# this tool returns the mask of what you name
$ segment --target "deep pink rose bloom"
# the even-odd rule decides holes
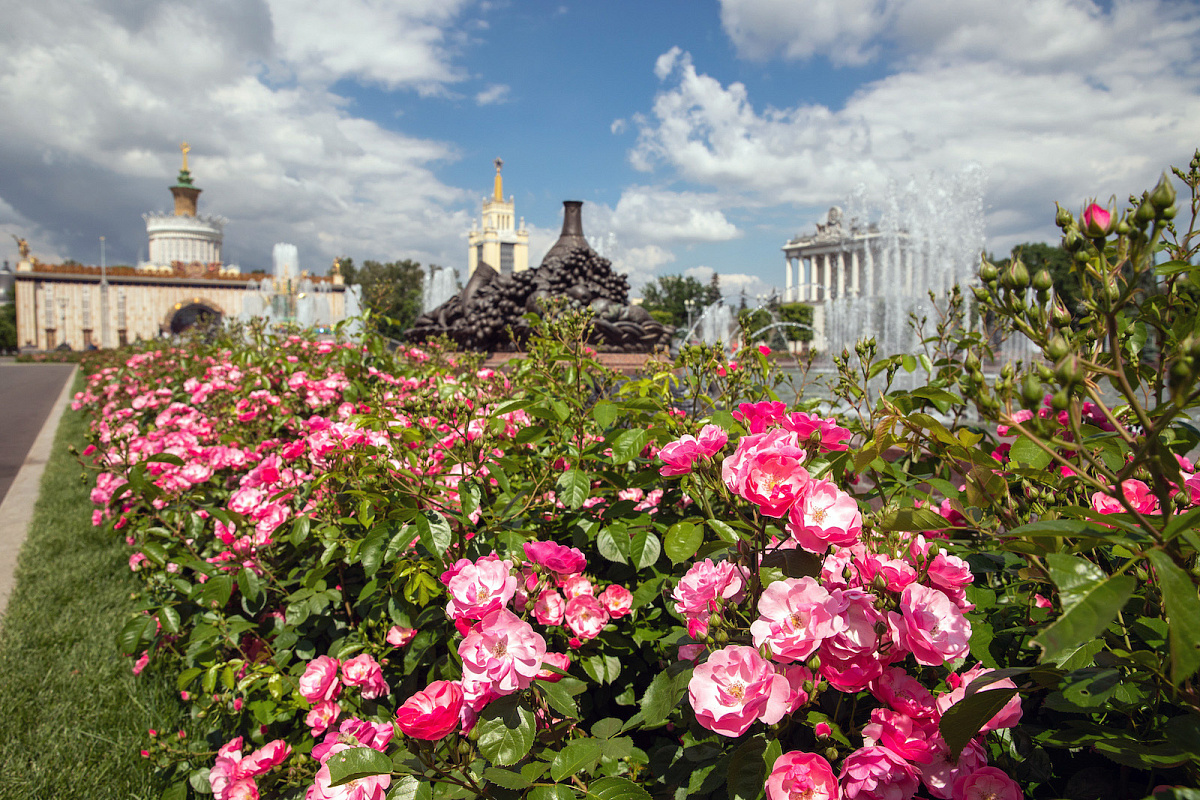
[[[597,637],[609,620],[609,614],[602,604],[595,597],[588,595],[578,595],[567,603],[565,613],[566,624],[575,635],[586,641]]]
[[[918,584],[909,584],[901,594],[900,610],[904,620],[901,629],[903,646],[912,652],[918,663],[929,666],[939,666],[948,661],[963,657],[969,652],[970,623],[955,604],[943,592]]]
[[[313,746],[311,756],[323,764],[334,751],[333,746],[338,743],[370,747],[383,753],[394,736],[395,728],[391,723],[376,723],[355,718],[342,720],[336,731],[329,731],[321,743]]]
[[[885,747],[862,747],[846,757],[839,776],[845,800],[907,800],[913,796],[919,787],[918,773],[908,762]]]
[[[384,679],[380,665],[368,654],[361,654],[344,662],[342,666],[342,680],[346,685],[361,687],[362,695],[365,699],[376,699],[389,692],[390,688]]]
[[[927,569],[930,584],[942,591],[962,608],[965,599],[964,587],[971,584],[974,579],[968,564],[959,557],[940,552],[929,562]]]
[[[241,800],[258,797],[258,790],[252,778],[266,773],[274,766],[283,762],[291,752],[291,747],[281,740],[274,740],[243,758],[241,752],[243,737],[237,737],[219,749],[214,766],[210,769],[209,782],[216,800]]]
[[[786,404],[782,402],[763,401],[756,403],[741,403],[733,414],[734,418],[743,423],[751,434],[758,434],[780,422],[786,412]]]
[[[338,678],[339,660],[328,656],[318,656],[309,663],[304,673],[299,680],[299,690],[301,695],[312,704],[322,700],[332,700],[337,697],[341,687]]]
[[[524,543],[523,548],[525,553],[529,560],[544,567],[553,572],[563,576],[572,575],[583,572],[586,567],[586,559],[583,553],[578,549],[547,541],[535,541]]]
[[[551,626],[561,624],[564,618],[566,607],[566,603],[561,595],[553,589],[542,590],[535,602],[533,608],[533,616],[540,624]]]
[[[555,683],[562,679],[562,675],[545,668],[546,664],[567,672],[571,662],[569,655],[562,653],[547,652],[543,658],[543,668],[539,670],[536,679],[550,683]]]
[[[936,699],[937,714],[939,718],[952,706],[963,699],[974,682],[989,675],[992,670],[977,665],[964,673],[950,675],[948,681],[953,688],[951,692],[939,695]],[[1020,694],[1012,697],[1001,710],[983,725],[981,729],[982,733],[1015,726],[1019,723],[1023,713]],[[1001,689],[1016,689],[1016,684],[1009,678],[1004,678],[982,684],[971,692]]]
[[[750,629],[755,647],[769,646],[774,660],[782,664],[807,660],[819,647],[824,639],[835,634],[843,627],[839,615],[842,609],[834,602],[830,594],[812,577],[802,577],[773,582],[763,592],[758,603],[759,619],[752,623]]]
[[[453,619],[479,619],[490,612],[506,606],[516,593],[518,579],[512,572],[512,562],[501,560],[493,555],[481,557],[476,563],[467,565],[456,571],[446,584],[451,597],[447,604],[447,615]]]
[[[265,774],[275,766],[283,763],[292,752],[290,745],[280,739],[271,741],[242,759],[238,766],[238,773],[244,776],[256,776]]]
[[[432,741],[439,740],[459,729],[461,707],[464,701],[464,693],[459,683],[450,681],[436,681],[416,693],[396,710],[396,726],[405,734],[414,738]]]
[[[962,776],[955,783],[952,796],[953,800],[1024,800],[1024,794],[1019,785],[1000,769],[988,766],[979,769],[969,775]]]
[[[339,704],[333,701],[322,700],[316,703],[305,717],[305,724],[309,726],[311,735],[318,736],[325,732],[336,720],[342,710]]]
[[[475,628],[468,633],[459,647],[459,654],[463,661],[463,676],[464,684],[469,680],[486,684],[493,693],[503,696],[527,688],[537,676],[547,648],[545,641],[531,626],[506,609],[498,609],[485,616]]]
[[[785,416],[781,421],[783,428],[797,433],[802,444],[816,438],[821,451],[826,452],[848,450],[847,441],[851,435],[850,431],[837,425],[836,420],[823,418],[801,412],[795,412]]]
[[[757,719],[773,725],[787,713],[790,688],[786,678],[776,673],[771,663],[762,658],[755,647],[731,645],[711,654],[707,662],[696,667],[689,683],[689,699],[699,723],[714,732],[731,737],[741,736]]]
[[[911,676],[901,667],[892,666],[884,669],[881,675],[872,682],[870,689],[874,696],[895,710],[916,718],[927,719],[937,715],[934,698],[931,692],[919,681]]]
[[[696,462],[713,457],[723,448],[728,439],[728,434],[719,426],[710,424],[703,427],[697,436],[685,435],[678,440],[668,443],[659,451],[658,456],[665,464],[660,470],[662,476],[673,476],[691,473]]]
[[[729,490],[742,497],[746,497],[746,485],[751,467],[755,459],[764,458],[772,455],[793,460],[798,464],[807,457],[795,433],[778,429],[774,429],[767,432],[743,436],[739,441],[735,452],[722,461],[722,478]]]
[[[394,647],[402,647],[410,643],[417,633],[416,629],[399,626],[392,626],[389,630],[386,636],[386,641]]]
[[[676,611],[691,621],[702,623],[700,633],[707,631],[708,618],[718,607],[716,600],[722,598],[736,603],[743,599],[748,574],[746,570],[728,561],[714,562],[709,558],[694,564],[680,580],[673,593]]]
[[[861,535],[862,519],[857,502],[848,494],[840,490],[830,481],[823,479],[811,482],[803,498],[791,508],[786,529],[803,550],[823,555],[831,545],[848,547],[856,543]]]
[[[862,727],[863,743],[869,746],[882,745],[911,763],[927,763],[933,759],[934,741],[939,734],[936,723],[928,719],[915,719],[903,713],[884,708],[872,709],[871,722]]]
[[[882,673],[882,668],[890,661],[880,655],[882,646],[887,639],[885,618],[874,606],[874,596],[860,588],[831,591],[831,597],[844,608],[840,616],[844,628],[824,641],[819,651],[822,677],[839,690],[849,692],[861,691]],[[882,636],[878,631],[882,629],[886,631]]]
[[[611,584],[602,591],[598,598],[613,619],[618,619],[630,613],[633,599],[632,593],[622,585]]]
[[[766,782],[766,800],[839,800],[840,794],[837,780],[828,761],[818,755],[799,751],[791,751],[780,756],[775,762],[773,769]]]
[[[1152,494],[1150,489],[1144,482],[1134,479],[1123,481],[1121,486],[1124,497],[1136,511],[1145,514],[1155,514],[1159,513],[1157,498]],[[1108,514],[1113,513],[1125,513],[1125,509],[1115,497],[1103,492],[1095,492],[1090,499],[1093,509],[1100,513]]]
[[[922,783],[932,796],[941,800],[951,800],[954,786],[959,778],[970,774],[978,769],[987,765],[987,755],[980,738],[973,739],[962,750],[957,760],[951,760],[950,750],[939,735],[934,739],[931,762],[919,766]]]

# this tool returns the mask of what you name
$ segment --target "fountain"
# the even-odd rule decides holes
[[[428,312],[441,305],[457,294],[459,289],[456,269],[431,265],[423,289],[422,313]]]

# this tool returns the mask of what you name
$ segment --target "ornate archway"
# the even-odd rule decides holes
[[[204,328],[214,327],[220,324],[224,314],[223,310],[216,304],[201,298],[194,298],[189,301],[177,302],[167,314],[163,326],[163,330],[172,334],[179,334],[197,326]]]

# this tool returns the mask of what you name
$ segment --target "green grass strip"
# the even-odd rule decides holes
[[[168,678],[149,668],[138,678],[131,673],[132,660],[118,654],[114,638],[135,604],[131,595],[138,587],[129,570],[123,540],[91,526],[90,482],[81,481],[81,468],[67,450],[69,445],[83,446],[85,428],[82,414],[66,409],[45,471],[28,538],[20,554],[15,587],[0,629],[0,797],[28,800],[157,798],[162,789],[153,779],[153,764],[139,754],[147,745],[147,729],[179,718],[180,707]]]

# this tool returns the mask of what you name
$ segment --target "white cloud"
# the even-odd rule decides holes
[[[738,304],[743,296],[750,308],[759,305],[777,291],[776,287],[757,276],[744,273],[719,273],[719,284],[722,296],[726,303],[733,305]],[[692,277],[706,285],[710,282],[715,270],[708,266],[695,266],[684,271],[685,277]]]
[[[818,54],[858,62],[887,44],[892,66],[888,76],[860,87],[840,108],[802,102],[788,108],[757,108],[743,83],[724,83],[698,70],[689,54],[673,47],[656,61],[655,72],[664,83],[649,114],[634,118],[639,138],[629,157],[636,168],[686,180],[724,198],[716,210],[747,204],[827,207],[861,184],[880,189],[890,177],[954,171],[974,162],[987,171],[990,245],[1000,249],[1028,239],[1054,240],[1053,201],[1074,205],[1093,195],[1122,197],[1153,184],[1165,164],[1188,161],[1200,129],[1200,76],[1195,68],[1200,21],[1196,8],[1144,0],[1126,0],[1105,11],[1082,0],[1016,0],[1002,4],[950,3],[946,0],[890,0],[886,2],[773,2],[769,0],[725,0],[723,14],[727,32],[745,56],[803,58]]]
[[[650,241],[663,243],[678,242],[708,242],[725,241],[739,237],[741,233],[717,207],[718,198],[689,192],[676,192],[647,187],[633,186],[624,190],[612,215],[611,224],[620,235],[639,241]]]
[[[475,100],[477,105],[484,106],[504,103],[508,101],[510,93],[510,86],[501,84],[493,84],[476,94]]]

